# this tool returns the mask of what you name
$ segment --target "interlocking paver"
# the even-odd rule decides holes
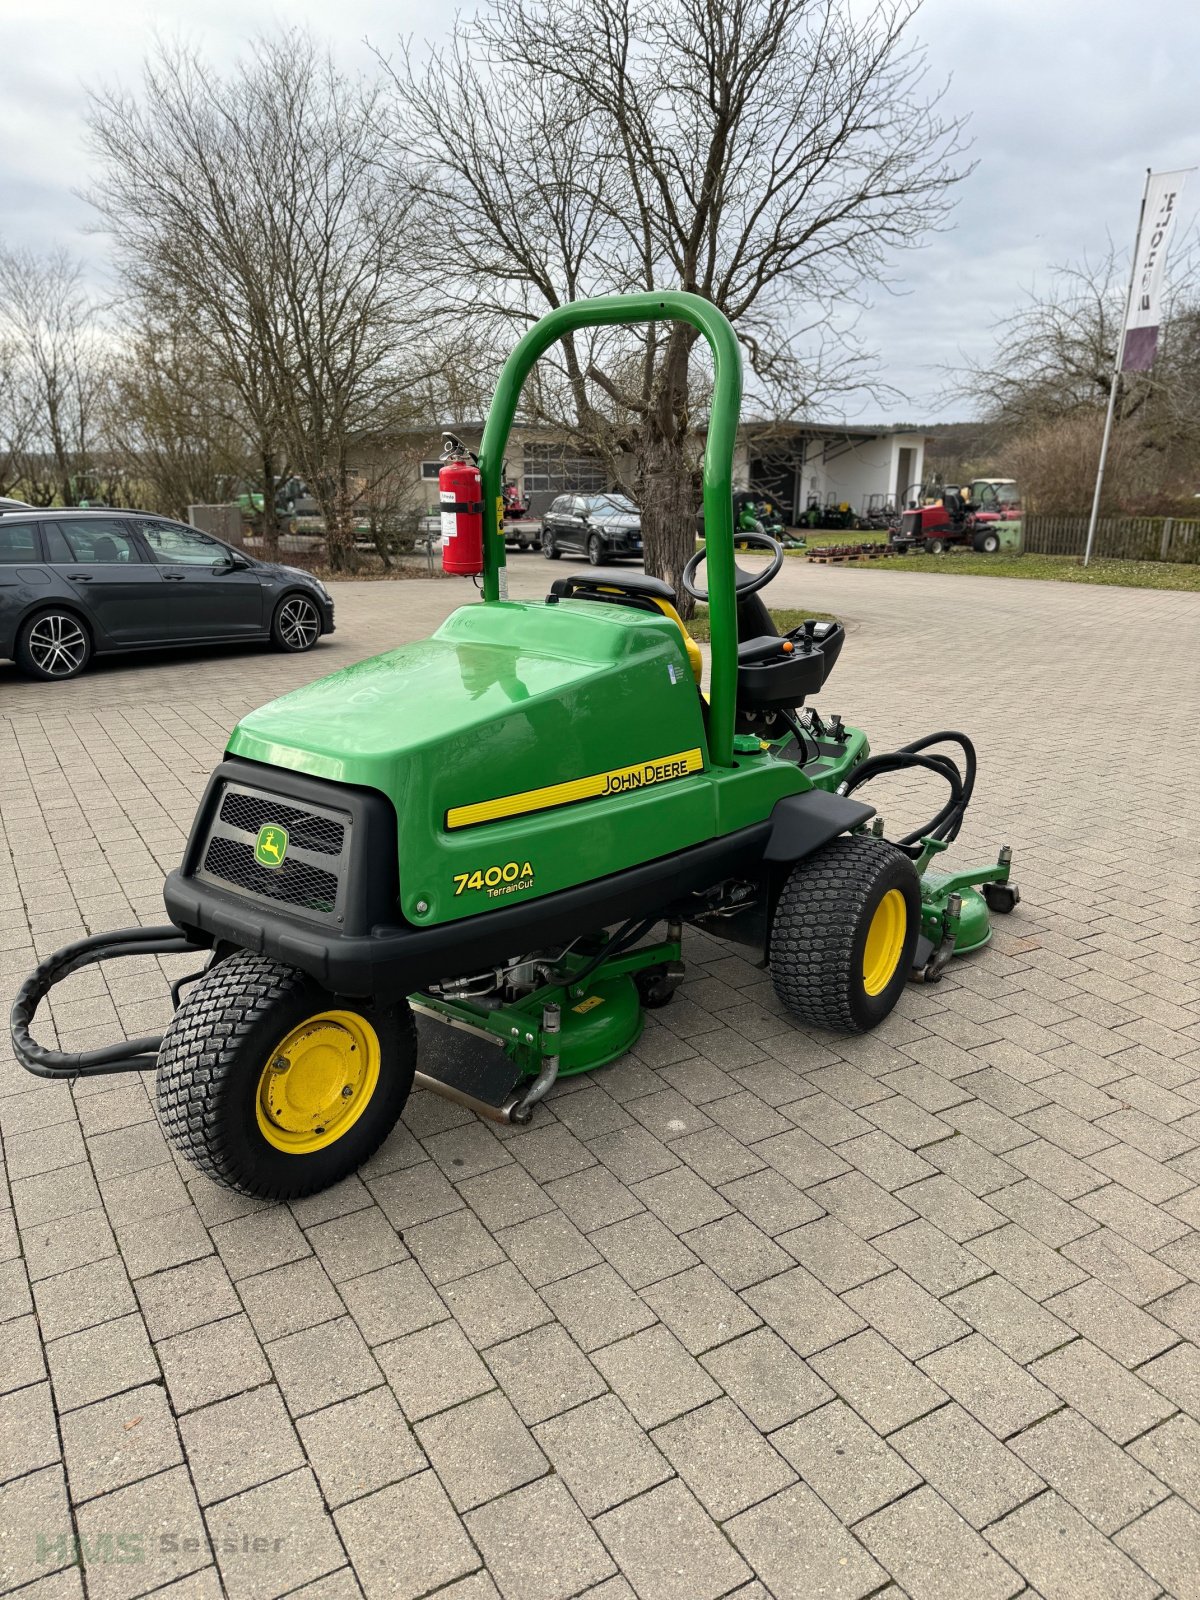
[[[115,1550],[114,1558],[94,1561],[87,1565],[89,1595],[101,1600],[130,1600],[211,1563],[204,1523],[185,1468],[180,1466],[99,1497],[79,1508],[76,1519],[81,1550]]]
[[[766,1433],[811,1411],[833,1397],[833,1392],[773,1330],[763,1327],[713,1349],[702,1357],[702,1365],[760,1429]]]
[[[892,1271],[850,1291],[845,1297],[848,1304],[910,1359],[916,1359],[967,1335],[969,1328],[954,1312],[902,1272]]]
[[[595,1230],[588,1240],[636,1291],[697,1263],[693,1251],[650,1211],[638,1211],[637,1215]]]
[[[181,1463],[183,1458],[175,1423],[163,1389],[154,1384],[70,1412],[61,1419],[63,1450],[73,1503],[77,1504]]]
[[[647,1600],[714,1600],[753,1575],[684,1484],[674,1479],[598,1517],[595,1526],[638,1595]]]
[[[1000,1438],[1005,1438],[1058,1408],[1057,1396],[982,1335],[977,1333],[922,1360],[918,1365],[973,1416]]]
[[[230,1600],[271,1600],[341,1567],[346,1559],[344,1550],[311,1471],[304,1468],[208,1508],[206,1517],[222,1579]]]
[[[843,1522],[852,1524],[919,1485],[921,1478],[884,1439],[839,1399],[774,1432],[771,1442]]]
[[[0,1485],[58,1461],[60,1453],[57,1423],[49,1383],[42,1382],[18,1389],[0,1399]]]
[[[304,1453],[278,1390],[266,1384],[248,1394],[235,1396],[190,1414],[180,1419],[180,1430],[187,1453],[188,1464],[202,1505],[225,1499],[304,1465]]]
[[[486,1353],[487,1364],[524,1421],[530,1425],[544,1421],[605,1392],[604,1380],[561,1325],[555,1324],[492,1347]]]
[[[1195,1508],[1200,1509],[1200,1423],[1190,1416],[1176,1415],[1131,1444],[1128,1452]]]
[[[444,1319],[449,1315],[444,1304],[416,1262],[410,1260],[386,1267],[340,1284],[338,1292],[363,1336],[370,1345],[386,1342]]]
[[[1116,1536],[1116,1542],[1179,1600],[1196,1600],[1200,1593],[1200,1513],[1179,1498],[1172,1498],[1154,1509]]]
[[[802,1267],[797,1268],[745,1291],[741,1298],[752,1308],[801,1355],[808,1357],[863,1328],[863,1320]]]
[[[376,1348],[378,1361],[407,1418],[414,1423],[441,1410],[483,1393],[494,1386],[494,1380],[478,1354],[454,1322],[441,1322]]]
[[[660,1324],[596,1352],[594,1363],[642,1426],[649,1428],[687,1412],[719,1394],[718,1386],[695,1358],[690,1355],[666,1327]]]
[[[758,1326],[759,1319],[741,1297],[732,1292],[707,1266],[701,1265],[647,1287],[642,1292],[642,1298],[693,1355],[698,1355]]]
[[[1006,1600],[1024,1589],[1024,1579],[995,1552],[956,1510],[929,1487],[923,1487],[863,1521],[855,1531],[866,1547],[898,1579],[914,1600],[959,1600],[968,1593],[974,1600]]]
[[[911,986],[874,1035],[842,1038],[794,1029],[762,970],[706,934],[688,933],[688,982],[627,1058],[592,1079],[563,1082],[527,1129],[494,1126],[422,1090],[361,1175],[285,1208],[228,1193],[171,1157],[140,1079],[40,1085],[0,1062],[0,1318],[5,1330],[0,1446],[6,1524],[52,1530],[48,1553],[0,1539],[0,1587],[34,1583],[28,1600],[83,1599],[57,1451],[88,1535],[147,1495],[145,1526],[199,1526],[195,1502],[288,1523],[278,1561],[224,1555],[225,1593],[344,1600],[443,1592],[457,1600],[525,1600],[590,1591],[597,1600],[738,1589],[742,1597],[936,1593],[954,1571],[975,1600],[994,1579],[966,1519],[1028,1583],[1027,1600],[1193,1591],[1200,1400],[1200,983],[1196,979],[1196,874],[1131,876],[1130,849],[1156,860],[1162,812],[1110,767],[1108,727],[1139,714],[1141,687],[1107,675],[1101,701],[1083,691],[1103,673],[1113,634],[1136,620],[1148,671],[1175,665],[1197,636],[1194,595],[997,583],[976,618],[973,647],[998,670],[952,681],[963,724],[993,753],[1020,718],[1022,688],[1003,667],[1017,647],[1080,691],[1033,787],[1021,763],[992,760],[966,831],[985,842],[1007,816],[1026,898],[986,952],[951,967],[938,987]],[[435,624],[458,599],[453,585],[340,585],[341,630],[311,658],[167,658],[45,689],[2,673],[0,979],[5,1004],[34,957],[90,928],[160,918],[159,873],[177,861],[189,815],[234,719],[263,698],[263,671],[281,688]],[[909,640],[894,585],[918,596],[949,670],[967,581],[789,566],[777,582],[783,599],[850,606],[861,625],[841,671],[871,730],[907,714]],[[66,1049],[160,1029],[168,1010],[157,964],[75,974],[53,1008]],[[172,1582],[155,1559],[88,1575],[94,1594],[166,1581],[179,1600],[217,1600],[223,1581],[199,1537],[190,1573]],[[730,1566],[695,1581],[689,1531]],[[514,593],[541,594],[541,567],[512,562]],[[604,1517],[625,1530],[617,1558],[594,1533]],[[1200,714],[1177,671],[1170,678],[1180,716]],[[842,1529],[877,1528],[875,1560]],[[440,1470],[464,1505],[478,1545],[445,1494]],[[515,1489],[504,1471],[548,1471]],[[1179,771],[1181,805],[1200,776]]]
[[[1106,1600],[1153,1600],[1160,1587],[1052,1490],[1020,1508],[988,1530],[988,1539],[1014,1568],[1027,1577],[1048,1600],[1094,1600],[1102,1594]]]
[[[1011,1440],[1011,1448],[1057,1492],[1108,1536],[1167,1496],[1167,1488],[1076,1411],[1063,1409]]]
[[[835,1600],[855,1600],[878,1591],[886,1581],[886,1573],[845,1530],[834,1515],[803,1482],[742,1513],[726,1526],[727,1535],[778,1600],[808,1600],[816,1594]]]
[[[584,1350],[590,1352],[652,1325],[657,1320],[654,1311],[623,1281],[612,1267],[604,1263],[545,1287],[544,1301]]]
[[[933,1409],[947,1398],[940,1387],[871,1329],[812,1357],[812,1366],[876,1431],[885,1434]]]
[[[534,1430],[536,1439],[584,1512],[591,1518],[671,1477],[671,1466],[618,1398],[610,1394],[581,1405],[545,1422]]]
[[[1088,1280],[1046,1302],[1046,1309],[1126,1366],[1135,1367],[1177,1344],[1177,1335],[1154,1316],[1140,1310],[1106,1284]]]
[[[1031,1364],[1029,1371],[1091,1421],[1118,1444],[1125,1444],[1170,1414],[1170,1406],[1156,1391],[1085,1339],[1079,1340]]]
[[[367,1600],[413,1600],[481,1566],[480,1557],[433,1470],[427,1470],[336,1510],[334,1520]]]
[[[1042,1479],[960,1406],[952,1403],[892,1434],[890,1443],[952,1507],[975,1528],[981,1528],[1038,1493],[1044,1486]]]
[[[158,1340],[238,1313],[242,1306],[222,1262],[215,1255],[139,1280],[137,1287],[137,1300],[151,1338]],[[125,1274],[105,1273],[104,1289],[109,1289],[113,1282],[120,1283]],[[61,1280],[48,1280],[47,1289]]]

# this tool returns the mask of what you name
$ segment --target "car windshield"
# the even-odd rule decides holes
[[[588,504],[591,514],[598,519],[620,517],[635,516],[639,513],[636,505],[626,497],[621,495],[604,495],[589,498]]]

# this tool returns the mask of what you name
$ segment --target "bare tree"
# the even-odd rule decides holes
[[[185,517],[189,505],[210,502],[222,480],[245,477],[253,449],[252,433],[238,395],[215,366],[209,349],[185,328],[161,325],[151,317],[141,316],[126,337],[106,391],[102,414],[104,447],[111,459],[122,464],[128,479],[138,484],[139,503],[172,516]]]
[[[113,228],[127,276],[188,324],[208,347],[226,382],[236,387],[259,440],[263,463],[265,516],[273,522],[275,449],[280,440],[321,506],[334,568],[355,564],[347,449],[352,438],[387,411],[399,382],[395,331],[406,300],[402,274],[407,197],[391,163],[385,171],[378,87],[345,77],[307,34],[294,30],[257,41],[248,57],[224,79],[188,47],[162,48],[146,66],[141,97],[114,91],[92,99],[91,134],[104,166],[94,199]]]
[[[1054,268],[1045,289],[1028,292],[1019,308],[995,324],[993,350],[984,358],[959,366],[951,376],[954,391],[975,401],[1010,471],[1018,471],[1027,500],[1039,510],[1085,512],[1089,503],[1123,321],[1129,261],[1110,248],[1102,258]],[[1149,372],[1122,375],[1116,403],[1114,432],[1105,482],[1106,508],[1150,504],[1162,496],[1186,492],[1200,469],[1200,275],[1195,247],[1185,247],[1176,257],[1155,363]]]
[[[0,251],[0,336],[8,354],[13,436],[22,476],[33,498],[48,505],[57,493],[66,506],[78,502],[77,479],[88,470],[94,439],[96,409],[104,378],[104,361],[98,331],[98,309],[83,289],[81,265],[62,249],[43,256],[28,250]]]
[[[20,483],[26,470],[26,451],[32,427],[31,405],[23,385],[18,341],[7,331],[0,339],[0,496],[8,497]]]
[[[863,376],[832,359],[837,342],[821,337],[830,314],[886,274],[895,252],[915,244],[944,217],[950,187],[960,176],[960,124],[941,115],[911,31],[920,0],[883,0],[866,10],[847,0],[497,0],[456,25],[449,45],[419,60],[408,53],[395,72],[394,137],[415,173],[430,225],[426,276],[432,309],[492,329],[497,345],[548,308],[588,294],[679,287],[711,299],[733,320],[758,379],[799,410]],[[694,331],[677,325],[632,337],[616,332],[567,339],[557,365],[544,362],[525,396],[531,416],[564,422],[581,442],[613,460],[632,455],[632,489],[641,501],[649,567],[675,583],[692,546],[695,439],[704,417],[687,377]],[[826,359],[813,360],[814,336]]]

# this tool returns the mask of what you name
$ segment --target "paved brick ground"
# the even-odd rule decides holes
[[[856,625],[825,707],[866,723],[882,746],[947,723],[970,729],[982,749],[980,789],[959,853],[1012,842],[1025,901],[992,944],[934,988],[911,987],[884,1029],[854,1042],[795,1030],[761,973],[708,940],[690,939],[691,981],[627,1059],[590,1081],[567,1084],[529,1130],[510,1134],[421,1094],[381,1154],[338,1190],[286,1209],[264,1207],[218,1190],[171,1157],[139,1079],[36,1085],[0,1051],[0,1484],[0,1590],[39,1599],[189,1596],[503,1600],[913,1597],[917,1600],[1135,1600],[1200,1596],[1200,874],[1194,841],[1200,768],[1200,596],[790,567],[775,596],[835,609]],[[28,686],[0,667],[0,977],[5,1005],[32,959],[89,929],[160,917],[159,879],[175,861],[204,778],[237,714],[282,688],[428,628],[461,594],[448,584],[344,587],[337,640],[299,662],[247,652],[114,666],[63,687]],[[79,975],[54,1011],[67,1046],[153,1031],[164,1021],[162,976],[150,963]],[[519,593],[544,588],[544,565],[527,560],[513,577]]]

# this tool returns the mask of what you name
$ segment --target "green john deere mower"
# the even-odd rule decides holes
[[[823,688],[845,640],[840,624],[811,622],[781,638],[759,596],[784,561],[777,542],[755,534],[771,561],[755,574],[734,566],[731,471],[740,401],[740,356],[732,327],[710,303],[683,292],[578,301],[553,311],[527,333],[506,362],[484,431],[474,490],[442,472],[443,519],[482,514],[482,601],[456,609],[431,638],[370,658],[264,706],[239,723],[202,799],[182,862],[164,886],[170,926],[97,934],[51,956],[25,983],[11,1013],[17,1058],[43,1078],[156,1069],[159,1115],[174,1145],[221,1184],[270,1199],[304,1195],[346,1176],[386,1139],[415,1081],[501,1121],[527,1122],[557,1078],[602,1067],[636,1043],[646,1009],[666,1005],[681,980],[684,925],[738,942],[768,969],[780,1000],[802,1025],[858,1033],[885,1019],[909,977],[936,980],[951,956],[987,942],[990,912],[1013,908],[1008,856],[958,873],[933,869],[959,830],[975,779],[975,754],[965,736],[940,733],[887,756],[871,756],[864,732],[801,706]],[[508,601],[500,504],[505,446],[523,383],[537,358],[568,329],[669,318],[691,322],[712,347],[716,381],[703,470],[707,544],[689,561],[682,583],[711,608],[710,688],[667,585],[640,572],[592,570],[559,578],[540,603]],[[38,1046],[30,1030],[40,1000],[74,969],[122,954],[204,952],[204,969],[172,984],[176,1011],[166,1034],[72,1055]],[[879,773],[914,767],[944,778],[950,798],[931,822],[891,843],[858,791]]]

